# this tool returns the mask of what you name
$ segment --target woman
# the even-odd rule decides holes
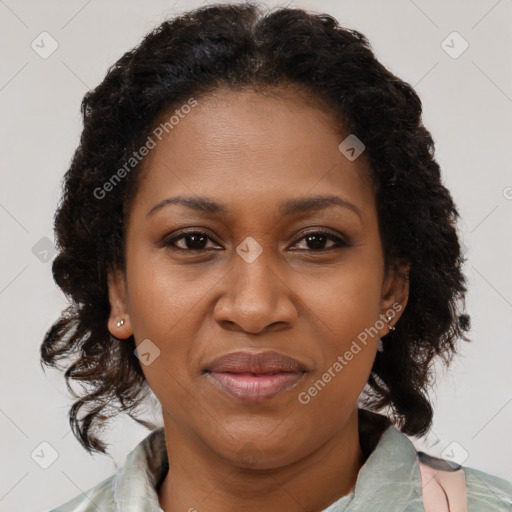
[[[84,130],[65,181],[64,194],[54,222],[59,253],[53,264],[53,276],[71,303],[47,334],[41,348],[43,363],[65,369],[65,378],[83,384],[69,415],[74,434],[88,451],[106,452],[99,434],[109,419],[122,411],[151,428],[136,412],[150,391],[161,403],[164,428],[156,429],[131,452],[118,472],[56,510],[191,511],[263,510],[268,511],[455,510],[511,510],[512,485],[502,479],[417,453],[405,434],[422,435],[430,429],[433,413],[427,393],[437,357],[449,364],[459,338],[468,340],[469,319],[462,309],[466,287],[456,229],[457,209],[441,181],[432,138],[421,122],[421,102],[411,87],[384,68],[375,58],[363,34],[340,27],[332,17],[283,8],[264,14],[255,4],[209,6],[164,22],[111,68],[103,82],[83,99]]]

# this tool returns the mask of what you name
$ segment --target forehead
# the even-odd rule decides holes
[[[173,125],[168,124],[159,139],[153,135],[156,145],[143,160],[136,204],[148,210],[156,203],[171,195],[208,196],[234,206],[261,205],[262,209],[268,209],[270,204],[278,206],[286,199],[304,196],[338,193],[364,208],[374,208],[374,199],[369,178],[369,167],[364,156],[350,162],[337,148],[348,134],[330,113],[318,101],[312,102],[306,94],[285,89],[257,92],[252,90],[236,91],[221,89],[205,96],[198,97],[196,106],[181,110],[178,106],[163,114],[155,124],[154,128],[161,127],[173,116]]]

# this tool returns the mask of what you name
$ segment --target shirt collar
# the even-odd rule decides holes
[[[163,427],[154,431],[139,443],[128,455],[123,465],[116,473],[113,485],[115,512],[153,512],[161,510],[158,499],[157,488],[166,476],[169,467],[165,439],[165,432]]]
[[[376,447],[361,468],[354,488],[350,493],[328,507],[323,512],[359,512],[371,510],[392,510],[398,512],[424,512],[420,474],[417,454],[412,442],[391,424],[382,435]]]
[[[394,512],[424,512],[420,477],[417,453],[411,441],[391,424],[387,424],[379,439],[371,425],[372,419],[384,417],[360,409],[359,423],[361,442],[376,444],[375,447],[364,446],[370,453],[360,470],[353,490],[326,508],[323,512],[360,512],[370,510],[382,510],[384,504],[391,504]],[[131,512],[135,510],[142,512],[160,511],[157,489],[165,477],[169,468],[164,429],[160,428],[151,433],[129,453],[123,465],[114,476],[114,500],[116,512]]]

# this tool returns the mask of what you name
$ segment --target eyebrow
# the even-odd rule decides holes
[[[281,204],[279,210],[282,216],[290,216],[294,214],[322,210],[334,206],[338,206],[349,210],[355,213],[362,219],[362,212],[358,207],[349,201],[338,196],[330,195],[322,195],[318,196],[311,196],[303,198],[290,199]],[[229,214],[229,208],[225,205],[205,197],[188,197],[179,195],[164,199],[153,206],[146,215],[147,218],[166,206],[174,204],[178,204],[200,212],[212,214],[225,215]]]

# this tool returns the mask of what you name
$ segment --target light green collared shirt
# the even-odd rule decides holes
[[[424,512],[418,454],[411,441],[390,423],[384,430],[359,472],[355,485],[351,492],[333,503],[322,512]],[[152,432],[128,454],[124,463],[117,472],[92,488],[50,512],[163,512],[159,505],[157,490],[167,474],[168,464],[164,428]],[[466,479],[468,512],[512,512],[512,483],[471,468],[463,467]],[[360,416],[360,437],[362,442],[361,420],[371,416]]]

